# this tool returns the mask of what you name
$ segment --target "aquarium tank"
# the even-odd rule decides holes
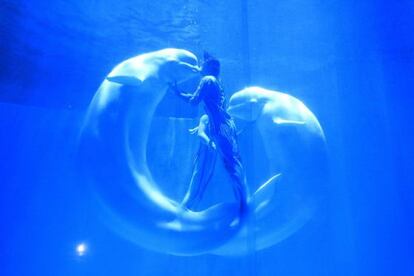
[[[255,0],[88,1],[0,0],[0,220],[0,275],[284,275],[288,276],[327,275],[414,275],[414,237],[413,233],[414,189],[413,105],[414,65],[414,3],[406,0],[394,2],[375,1]]]

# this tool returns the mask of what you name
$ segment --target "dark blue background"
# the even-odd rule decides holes
[[[412,226],[413,212],[413,99],[412,95],[414,63],[414,5],[412,1],[319,1],[315,0],[249,1],[146,1],[4,1],[0,1],[0,184],[0,215],[1,223],[0,274],[6,275],[239,275],[414,275]],[[83,115],[91,98],[102,80],[115,64],[131,56],[164,47],[184,47],[200,55],[205,48],[222,59],[224,88],[230,93],[251,84],[287,92],[303,100],[318,117],[326,133],[331,163],[331,206],[329,223],[299,237],[294,237],[272,248],[245,258],[227,258],[207,256],[181,258],[144,251],[116,237],[101,225],[93,213],[87,185],[79,175],[76,163],[76,139]],[[180,103],[171,98],[160,112],[164,114],[178,113]],[[75,245],[82,241],[89,243],[89,251],[81,258],[76,256]],[[179,115],[193,117],[198,113],[193,110]],[[320,230],[329,233],[325,238],[315,233]]]

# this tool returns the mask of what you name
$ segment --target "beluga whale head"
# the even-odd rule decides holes
[[[266,96],[268,91],[264,89],[257,87],[249,87],[235,93],[230,99],[229,104],[228,111],[231,116],[238,119],[249,122],[255,121],[261,114],[263,108],[267,101]]]
[[[160,50],[165,54],[160,56],[166,57],[166,61],[163,61],[160,67],[159,72],[159,76],[164,82],[171,83],[175,82],[179,83],[184,82],[192,78],[199,76],[201,69],[198,65],[198,61],[196,56],[190,52],[186,50],[180,49],[169,49]]]
[[[174,82],[180,83],[197,76],[200,70],[197,57],[192,53],[183,49],[168,48],[157,51],[139,55],[124,61],[119,64],[110,72],[106,78],[109,81],[123,85],[138,86],[145,82],[157,85],[163,84],[164,85]]]

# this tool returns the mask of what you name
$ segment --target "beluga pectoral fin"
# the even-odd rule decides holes
[[[107,77],[106,79],[109,81],[123,85],[136,86],[140,86],[142,83],[143,82],[139,79],[135,77],[131,76],[123,76],[119,75],[117,76]]]
[[[297,120],[293,120],[285,119],[278,117],[277,117],[273,119],[273,121],[274,123],[280,125],[303,125],[306,123],[303,121]]]

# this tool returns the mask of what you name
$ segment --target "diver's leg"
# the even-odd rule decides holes
[[[213,173],[216,160],[217,153],[215,151],[204,145],[201,145],[199,150],[197,154],[193,170],[193,174],[191,180],[190,185],[184,198],[181,204],[183,208],[191,209],[195,208],[201,199],[208,184],[211,179]]]
[[[246,182],[241,162],[237,159],[229,160],[224,159],[225,167],[226,169],[229,173],[232,184],[233,191],[235,195],[236,200],[239,202],[240,206],[240,210],[243,212],[247,210],[247,203],[248,195]]]
[[[228,135],[221,135],[217,138],[218,148],[222,159],[224,163],[225,168],[229,174],[233,189],[236,199],[239,203],[241,212],[246,211],[247,207],[248,193],[244,171],[241,160],[238,150],[238,146],[234,136],[232,134]]]

